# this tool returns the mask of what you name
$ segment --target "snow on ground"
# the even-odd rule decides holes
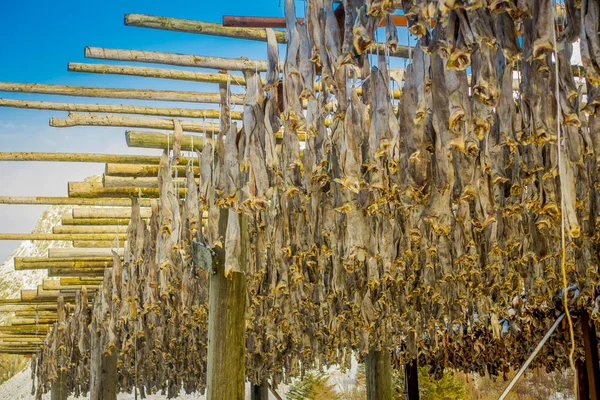
[[[32,383],[30,373],[30,368],[25,369],[0,386],[0,400],[29,400],[35,398],[31,393]],[[177,399],[186,400],[203,400],[207,397],[203,395],[197,394],[192,394],[188,395],[184,394],[177,397]],[[135,398],[133,393],[129,394],[123,393],[118,395],[118,400],[134,400]],[[147,395],[145,400],[161,400],[166,399],[166,396],[157,394],[153,395]],[[250,388],[247,384],[246,391],[246,397],[250,399]],[[50,393],[43,396],[43,400],[50,400]],[[270,395],[270,399],[277,400],[274,396]],[[69,397],[69,400],[75,400],[75,397]],[[83,399],[87,397],[81,397],[78,399]],[[140,399],[139,393],[137,398]]]

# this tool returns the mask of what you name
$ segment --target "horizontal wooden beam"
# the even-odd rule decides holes
[[[60,224],[64,226],[67,225],[72,225],[76,226],[87,225],[122,225],[126,226],[130,224],[130,219],[121,219],[99,218],[63,218]]]
[[[128,116],[124,116],[116,114],[92,114],[70,113],[68,117],[64,118],[50,118],[50,126],[55,127],[94,126],[117,127],[142,128],[174,130],[174,121],[170,119]],[[202,131],[211,134],[220,132],[220,124],[187,120],[180,120],[181,127],[184,131],[201,133]]]
[[[200,99],[212,100],[208,102],[215,102],[215,95],[218,99],[218,94],[178,91],[118,88],[107,88],[76,86],[45,84],[35,84],[8,82],[0,82],[0,91],[5,92],[33,93],[42,94],[102,98],[137,99],[142,100],[172,101],[181,102],[207,102]]]
[[[158,177],[118,177],[103,175],[103,187],[108,188],[158,188]],[[176,179],[174,177],[172,181],[182,187],[186,187],[187,181],[184,174],[179,176],[182,176]]]
[[[97,285],[102,283],[103,279],[101,278],[89,278],[85,279],[70,277],[62,277],[64,278],[60,278],[60,284],[63,285]]]
[[[280,28],[285,29],[287,26],[285,18],[281,17],[263,17],[241,16],[222,16],[222,22],[223,26],[228,27],[264,28]],[[392,20],[396,26],[407,26],[407,18],[403,15],[391,15]],[[303,23],[305,19],[299,18],[297,23]],[[380,26],[385,26],[385,22],[383,20]],[[434,26],[433,18],[431,21],[432,27]]]
[[[88,182],[68,182],[68,189],[69,197],[96,198],[116,198],[120,197],[125,198],[136,198],[140,197],[145,198],[159,198],[159,190],[156,188],[104,188],[101,184]],[[179,190],[179,196],[184,198],[186,190],[187,189],[183,188]]]
[[[200,21],[139,14],[127,14],[125,17],[125,24],[129,26],[134,26],[190,33],[259,41],[267,42],[265,29],[237,27],[225,27],[220,24]],[[395,50],[388,51],[390,56],[408,58],[409,56],[409,47],[397,45]],[[279,43],[287,43],[286,37],[286,33],[282,31],[275,31],[276,38]],[[385,44],[381,43],[376,43],[373,47],[373,51],[385,52]]]
[[[75,63],[68,63],[68,71],[77,72],[120,75],[167,79],[219,84],[245,85],[245,78],[241,76],[228,77],[227,73],[211,73],[185,70],[147,67],[103,64]],[[237,62],[243,62],[246,60],[240,60]],[[186,58],[191,56],[182,56]]]
[[[131,200],[122,198],[80,198],[58,197],[35,197],[13,196],[0,196],[0,204],[36,205],[75,205],[98,206],[108,207],[119,206],[127,206],[131,205]],[[145,199],[141,199],[140,204],[146,207],[150,205],[149,200]],[[29,240],[27,239],[16,239],[19,240]]]
[[[249,70],[261,72],[267,71],[268,67],[268,63],[264,60],[253,60],[245,58],[226,58],[207,56],[181,54],[155,51],[133,50],[103,48],[91,47],[86,47],[84,52],[86,58],[120,61],[138,62],[159,64],[212,69],[227,71],[238,71]],[[236,85],[241,85],[245,78],[231,75],[231,84]]]
[[[73,218],[108,218],[112,219],[117,218],[123,218],[130,219],[131,217],[132,207],[117,207],[107,208],[85,207],[76,207],[78,208],[73,208],[71,213]],[[140,216],[143,218],[149,218],[151,215],[151,209],[147,207],[140,208]]]
[[[84,258],[103,257],[111,257],[114,250],[119,256],[123,257],[123,248],[108,248],[48,248],[48,258],[56,259],[73,258],[86,257]]]
[[[127,226],[118,226],[110,225],[106,226],[102,225],[93,225],[75,226],[71,225],[67,226],[62,226],[58,225],[53,227],[53,234],[85,234],[89,235],[96,234],[105,234],[102,238],[107,238],[109,234],[113,235],[118,234],[127,234]],[[101,240],[100,238],[95,240]]]
[[[29,270],[52,269],[56,270],[61,269],[69,270],[76,269],[86,270],[87,269],[99,269],[110,268],[114,265],[112,259],[110,260],[87,261],[83,258],[77,259],[53,259],[43,258],[31,260],[31,258],[15,258],[15,270]]]
[[[99,104],[71,103],[36,101],[17,100],[0,98],[0,107],[5,107],[26,109],[49,110],[76,112],[94,112],[103,113],[134,114],[156,116],[163,116],[181,118],[199,118],[218,119],[220,111],[211,109],[205,110],[178,108],[155,107],[147,106],[123,105]],[[241,112],[232,113],[232,119],[241,119]]]
[[[128,147],[143,148],[152,148],[163,149],[172,148],[172,138],[165,134],[153,132],[133,131],[126,131],[125,136]],[[181,150],[188,151],[192,151],[201,150],[204,142],[204,138],[200,136],[190,135],[184,135],[181,144]]]
[[[94,285],[70,284],[66,285],[62,284],[60,279],[44,279],[42,286],[44,290],[80,290],[84,287],[90,291],[94,291],[98,289],[98,285],[102,282],[99,282]],[[25,314],[30,312],[26,312],[20,311],[21,315],[19,316],[24,316]],[[18,316],[20,314],[14,313]]]
[[[107,163],[105,166],[105,176],[124,177],[133,177],[137,178],[144,177],[158,177],[159,165],[146,165],[124,164]],[[186,175],[187,165],[172,165],[172,171],[182,177]],[[197,176],[200,172],[197,160],[194,163],[194,174]]]
[[[140,14],[125,14],[125,25],[132,26],[174,31],[199,34],[222,37],[260,41],[266,42],[267,36],[264,29],[245,28],[235,27],[225,27],[218,23],[205,22],[201,21]],[[275,31],[275,35],[278,43],[287,43],[285,32]]]
[[[29,161],[52,162],[79,162],[102,163],[118,163],[121,165],[138,164],[149,165],[155,164],[157,168],[161,158],[157,156],[133,155],[101,154],[85,153],[60,153],[54,152],[50,153],[40,152],[0,152],[0,161]]]
[[[69,277],[90,278],[99,278],[104,276],[105,268],[97,268],[90,267],[86,268],[52,268],[48,269],[48,277]]]
[[[109,247],[113,245],[113,242],[109,241],[73,241],[72,243],[73,247],[78,248],[104,248]]]
[[[122,232],[117,235],[113,232],[108,234],[88,233],[79,234],[79,233],[52,234],[10,233],[0,233],[0,241],[6,241],[10,240],[19,241],[27,240],[40,241],[71,241],[75,240],[80,241],[96,241],[100,240],[107,241],[112,241],[116,237],[120,240],[124,241],[127,237],[126,232]]]

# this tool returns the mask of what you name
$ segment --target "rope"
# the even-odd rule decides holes
[[[571,345],[569,356],[569,362],[574,378],[573,384],[574,393],[578,393],[578,376],[574,361],[574,356],[576,345],[572,317],[569,310],[568,297],[568,282],[566,268],[566,246],[565,223],[564,207],[565,203],[564,196],[564,170],[562,160],[561,144],[562,140],[560,118],[559,80],[558,51],[556,30],[558,27],[556,11],[556,7],[553,7],[554,16],[553,33],[554,56],[555,68],[555,85],[556,115],[557,141],[558,162],[561,190],[561,261],[561,268],[563,284],[563,305],[568,322]]]

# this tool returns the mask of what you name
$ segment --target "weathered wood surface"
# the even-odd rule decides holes
[[[99,206],[113,207],[114,206],[131,206],[131,199],[115,198],[83,198],[55,197],[35,197],[13,196],[2,196],[0,199],[0,204],[17,204],[40,205],[76,205]],[[150,206],[148,199],[141,199],[140,202],[143,206]],[[28,239],[19,239],[23,241]]]
[[[96,241],[100,240],[105,241],[111,241],[115,239],[115,237],[122,241],[126,240],[127,235],[124,232],[117,235],[113,234],[102,234],[90,233],[74,234],[68,233],[54,234],[32,234],[10,233],[0,233],[0,240],[11,240],[20,241],[25,240],[48,241],[71,241],[75,240],[80,241]]]
[[[262,29],[233,27],[225,27],[218,23],[205,22],[201,21],[139,14],[125,14],[125,25],[183,32],[223,37],[261,41],[267,42],[266,30]],[[276,40],[280,43],[287,43],[285,32],[279,31],[275,31]]]
[[[86,207],[78,207],[73,209],[71,214],[73,218],[112,218],[124,218],[131,219],[131,207],[112,207],[108,208]],[[142,218],[149,218],[151,215],[151,209],[146,207],[140,209],[140,214]]]
[[[72,241],[73,247],[80,248],[102,248],[109,247],[113,245],[113,242],[109,241]],[[125,243],[123,243],[123,246],[125,246]]]
[[[50,126],[55,127],[94,126],[117,127],[142,128],[174,130],[174,123],[173,119],[167,119],[129,116],[125,116],[114,114],[92,114],[70,113],[68,117],[64,118],[50,118]],[[180,121],[181,126],[184,131],[201,133],[204,132],[213,134],[220,132],[220,127],[218,124],[205,122],[185,120]]]
[[[244,273],[233,272],[229,278],[224,275],[225,250],[220,247],[214,247],[216,255],[213,259],[215,273],[210,274],[209,283],[208,353],[207,370],[207,400],[243,400],[245,395],[245,325],[246,279]],[[219,234],[225,237],[228,210],[221,209],[219,221]],[[245,255],[245,249],[241,253]]]
[[[128,199],[141,197],[144,198],[159,198],[159,190],[156,188],[106,188],[101,185],[103,184],[86,182],[68,182],[68,191],[69,197],[96,198],[128,198]],[[179,192],[180,198],[185,196],[186,189],[182,187]]]
[[[205,83],[226,84],[229,82],[233,85],[245,85],[245,80],[243,76],[238,76],[228,77],[228,74],[222,73],[214,73],[184,70],[136,66],[101,64],[77,63],[72,62],[68,64],[68,71],[89,73],[123,75],[178,80],[201,82]],[[127,52],[133,52],[126,50],[111,50],[118,52],[126,51]],[[180,55],[186,59],[193,56]],[[243,62],[246,60],[234,60],[238,62]],[[142,60],[136,59],[130,61],[140,61]],[[156,53],[154,52],[140,52],[143,53]]]
[[[72,225],[76,226],[85,225],[117,225],[115,226],[123,225],[127,226],[130,222],[130,219],[121,219],[99,218],[64,218],[60,221],[62,225]]]
[[[163,149],[172,148],[173,141],[171,136],[165,134],[152,132],[132,131],[126,131],[125,136],[128,147],[145,148],[154,148]],[[181,144],[181,150],[188,151],[193,151],[202,149],[205,138],[201,136],[188,135],[184,135]]]
[[[137,188],[135,187],[144,188],[158,188],[158,177],[118,177],[103,175],[103,186],[106,188]],[[181,187],[185,187],[187,185],[187,181],[184,175],[179,175],[179,178],[173,178],[174,183]]]
[[[149,106],[123,105],[99,104],[71,103],[36,101],[30,101],[6,99],[0,99],[0,107],[6,107],[26,109],[49,110],[76,112],[92,112],[107,113],[130,114],[191,118],[219,118],[218,113],[213,110],[204,110],[180,108],[153,107]],[[240,117],[235,119],[242,119],[238,112],[234,117]]]
[[[133,177],[137,178],[144,177],[158,177],[158,165],[147,165],[125,164],[121,164],[107,163],[105,167],[105,171],[104,175],[108,176]],[[172,167],[174,174],[175,172],[180,176],[185,176],[187,167],[187,165],[178,165]],[[197,160],[194,160],[194,174],[198,177],[200,171]]]
[[[85,47],[85,57],[95,59],[101,59],[119,61],[128,61],[171,65],[223,70],[226,71],[235,71],[252,70],[260,72],[266,72],[268,65],[266,60],[253,60],[245,58],[228,58],[171,53],[154,51],[101,48],[95,47]],[[242,77],[232,76],[232,84],[240,84],[246,80]]]
[[[118,163],[121,165],[138,164],[149,165],[153,164],[158,165],[160,161],[160,157],[155,156],[135,155],[98,154],[88,153],[58,153],[54,152],[50,153],[40,152],[0,152],[0,161],[29,161],[52,162],[81,162],[104,163]]]
[[[103,225],[79,226],[75,226],[71,225],[67,226],[59,226],[61,225],[53,227],[53,234],[93,234],[97,233],[106,234],[112,234],[114,235],[118,233],[126,234],[127,230],[127,227],[115,225],[101,226]]]
[[[104,276],[104,268],[83,267],[85,268],[52,268],[48,269],[48,277],[69,277],[90,278],[98,278]]]
[[[391,351],[379,351],[371,349],[366,358],[365,364],[366,368],[366,382],[367,400],[391,400],[393,392],[392,389],[392,372]]]
[[[113,251],[122,257],[124,252],[123,247],[116,249],[118,248],[48,248],[48,258],[56,259],[71,258],[77,258],[81,257],[88,258],[92,258],[111,257]]]
[[[163,90],[132,89],[124,88],[108,88],[44,84],[36,84],[5,82],[0,82],[0,91],[9,92],[30,93],[85,97],[110,98],[148,100],[184,102],[207,102],[200,99],[211,100],[213,95],[209,93],[191,92]]]

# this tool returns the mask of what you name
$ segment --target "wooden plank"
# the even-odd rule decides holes
[[[98,240],[110,240],[108,235],[113,235],[112,239],[116,239],[114,235],[127,233],[127,226],[111,225],[104,226],[100,225],[86,225],[78,226],[74,225],[62,226],[58,225],[53,227],[53,233],[56,234],[104,234],[106,239],[95,239]]]
[[[0,161],[29,161],[52,162],[80,162],[103,163],[117,163],[125,165],[134,164],[153,165],[158,165],[160,161],[160,157],[156,156],[134,155],[101,154],[81,153],[65,153],[25,152],[0,152]]]

